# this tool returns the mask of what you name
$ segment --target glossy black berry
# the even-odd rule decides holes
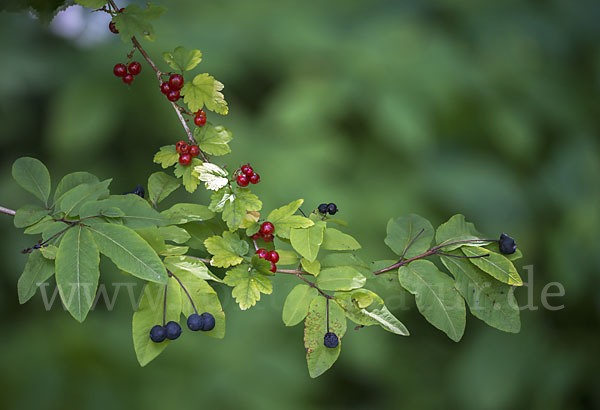
[[[335,215],[338,211],[338,209],[335,203],[329,203],[327,206],[327,212],[331,215]]]
[[[322,214],[326,214],[328,210],[328,204],[323,203],[318,206],[318,212]]]
[[[187,320],[187,325],[190,330],[195,331],[202,330],[204,326],[204,321],[203,317],[202,317],[196,313],[190,315]]]
[[[145,190],[142,185],[137,185],[135,189],[134,190],[129,192],[125,192],[124,195],[129,194],[134,194],[139,196],[142,198],[144,198],[145,194]]]
[[[205,331],[209,331],[215,328],[215,319],[213,315],[207,312],[203,312],[200,316],[203,320],[203,326],[202,330]]]
[[[166,337],[170,340],[174,340],[178,338],[181,334],[182,330],[180,326],[177,322],[173,321],[171,321],[167,323],[165,327],[166,331]]]
[[[329,332],[325,334],[324,339],[324,345],[329,348],[335,348],[338,346],[339,342],[338,338],[336,334],[332,332]]]
[[[503,233],[502,233],[500,237],[499,244],[499,248],[501,253],[504,254],[512,254],[516,252],[517,246],[515,240],[511,237]]]
[[[150,334],[150,338],[153,342],[158,343],[164,341],[167,335],[167,332],[164,326],[156,325],[151,329]]]

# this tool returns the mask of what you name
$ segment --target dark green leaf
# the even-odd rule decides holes
[[[81,207],[87,202],[107,198],[109,195],[108,187],[113,179],[108,179],[98,183],[84,184],[76,186],[63,195],[61,197],[58,206],[61,211],[65,213],[65,216],[71,216],[78,215]]]
[[[22,157],[15,161],[12,168],[12,175],[16,182],[24,189],[31,193],[47,205],[51,187],[50,175],[45,165],[37,159],[29,157]]]
[[[181,186],[181,182],[176,178],[170,176],[163,172],[156,172],[151,175],[148,180],[148,190],[149,198],[153,205],[155,206],[167,197]]]
[[[433,227],[429,221],[415,214],[411,214],[402,218],[390,219],[387,226],[387,235],[385,242],[397,255],[402,256],[406,250],[404,257],[407,259],[418,255],[428,250],[434,235]],[[411,244],[412,240],[419,235],[417,239]],[[423,231],[419,236],[422,229]]]
[[[132,229],[141,229],[153,226],[161,226],[167,223],[167,219],[155,210],[143,199],[137,195],[130,194],[128,195],[115,195],[103,200],[86,202],[81,208],[79,214],[81,218],[89,217],[97,215],[103,215],[110,216],[111,211],[114,207],[122,211],[120,218],[124,225]]]
[[[205,221],[213,218],[215,214],[204,205],[188,203],[178,203],[160,214],[172,224],[178,225],[196,221]]]
[[[58,185],[54,194],[54,203],[58,203],[61,197],[66,193],[77,186],[83,184],[90,184],[92,185],[100,182],[98,178],[94,175],[87,172],[75,172],[66,175],[62,178]]]
[[[50,211],[42,207],[34,205],[25,205],[17,210],[13,220],[14,225],[18,228],[22,228],[30,226],[38,222],[42,219],[49,214]]]
[[[18,293],[19,303],[22,304],[26,303],[35,293],[39,286],[53,275],[55,270],[54,261],[44,258],[40,251],[33,251],[29,256],[24,271],[18,281]]]
[[[138,34],[140,34],[152,41],[154,41],[154,28],[150,22],[150,21],[158,18],[168,10],[161,6],[156,6],[151,3],[148,3],[148,8],[142,9],[136,4],[132,4],[126,7],[123,12],[117,14],[113,19],[114,22],[120,34],[121,38],[125,43],[129,43],[132,37]]]
[[[460,242],[461,241],[483,239],[477,231],[472,223],[466,221],[464,215],[458,214],[451,217],[449,220],[438,227],[436,233],[436,246],[442,246],[444,251],[450,251],[458,248],[462,246],[481,246],[490,242]],[[459,243],[452,244],[450,245],[445,245],[458,241]]]

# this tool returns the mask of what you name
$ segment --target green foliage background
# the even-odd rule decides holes
[[[599,334],[600,300],[595,290],[600,284],[600,180],[598,102],[600,87],[600,5],[592,0],[572,1],[402,1],[231,1],[214,3],[189,1],[165,2],[170,11],[156,23],[157,42],[146,47],[156,59],[176,45],[202,49],[205,69],[224,83],[231,114],[222,121],[234,134],[230,168],[249,161],[263,177],[256,190],[268,210],[302,196],[306,210],[323,202],[336,202],[365,250],[361,254],[371,260],[393,257],[383,243],[388,218],[416,212],[439,224],[455,213],[464,213],[480,230],[494,236],[504,231],[514,236],[527,256],[516,264],[526,281],[525,265],[534,265],[534,288],[516,290],[519,303],[540,305],[541,290],[548,281],[564,284],[566,296],[549,300],[566,308],[552,313],[542,308],[522,311],[522,332],[516,336],[502,333],[469,316],[464,340],[457,345],[427,323],[396,284],[385,291],[385,279],[371,280],[368,286],[383,294],[389,307],[411,329],[411,338],[400,338],[376,328],[348,332],[341,357],[332,370],[316,380],[308,379],[300,328],[284,328],[280,315],[286,293],[296,284],[293,278],[277,278],[274,291],[250,311],[240,312],[228,291],[219,293],[228,317],[226,338],[223,342],[187,333],[144,370],[136,362],[131,339],[131,305],[123,287],[113,313],[98,307],[81,326],[57,305],[46,313],[39,294],[27,305],[19,306],[15,286],[27,258],[18,252],[35,241],[18,233],[9,216],[0,216],[1,251],[0,282],[2,389],[4,407],[61,409],[153,407],[235,409],[373,408],[554,409],[599,408],[597,370],[600,363]],[[10,166],[18,156],[37,156],[49,166],[55,185],[64,173],[85,169],[103,178],[114,177],[112,188],[127,192],[159,168],[151,160],[158,147],[182,138],[182,131],[147,66],[130,88],[112,75],[112,66],[131,51],[115,36],[88,48],[53,34],[26,15],[1,13],[0,18],[0,204],[16,209],[31,198],[10,179]],[[110,287],[124,278],[108,263],[103,266],[103,282]],[[200,189],[193,199],[207,203],[208,195]],[[190,200],[182,191],[175,200]]]

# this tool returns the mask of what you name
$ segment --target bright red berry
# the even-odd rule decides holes
[[[195,124],[200,127],[205,125],[206,123],[206,116],[204,115],[196,115],[194,119]]]
[[[181,154],[179,158],[179,163],[185,166],[187,166],[191,163],[192,159],[191,155],[186,153],[182,154]]]
[[[200,151],[197,145],[193,145],[189,147],[189,153],[192,157],[196,157],[199,155]]]
[[[273,234],[262,234],[261,236],[264,242],[271,242],[275,239],[274,238]]]
[[[176,152],[178,153],[182,153],[181,149],[182,145],[186,144],[185,143],[185,142],[181,140],[176,143]]]
[[[276,265],[275,263],[271,261],[270,264],[270,269],[269,269],[272,273],[276,273],[277,267],[276,269]]]
[[[206,116],[206,114],[204,110],[202,109],[201,109],[194,114],[196,116],[202,116],[200,115]]]
[[[260,258],[265,259],[268,257],[266,256],[270,253],[265,249],[261,248],[262,249],[259,249],[255,252]]]
[[[251,239],[256,240],[258,240],[260,238],[260,234],[258,233],[257,233],[253,235],[252,234]]]
[[[133,75],[129,73],[122,77],[122,81],[127,84],[131,84],[132,83],[134,79]]]
[[[171,88],[175,90],[179,90],[183,87],[184,79],[182,75],[178,74],[172,74],[169,79],[169,84]]]
[[[121,13],[124,11],[124,8],[120,8],[118,12]]]
[[[160,88],[161,92],[166,95],[171,91],[170,87],[168,83],[169,82],[162,82]]]
[[[175,90],[171,89],[168,93],[167,96],[168,100],[173,102],[177,101],[180,97],[180,93],[179,90]]]
[[[248,176],[249,177],[253,174],[253,170],[251,166],[248,164],[244,165],[241,168],[242,173]]]
[[[247,176],[242,174],[239,174],[237,178],[237,184],[242,187],[247,187],[249,184],[249,180]]]
[[[253,173],[250,177],[250,181],[252,184],[256,184],[260,182],[260,178],[259,174],[255,173]]]
[[[116,27],[115,23],[111,21],[109,24],[109,29],[112,33],[116,34],[120,33],[119,32]]]
[[[270,222],[267,221],[261,224],[259,232],[264,236],[265,235],[273,234],[274,230],[274,225]]]
[[[118,77],[124,77],[126,74],[127,76],[127,68],[124,64],[120,63],[119,63],[114,66],[113,71],[114,75]]]
[[[182,142],[182,144],[180,146],[180,153],[183,154],[188,154],[189,152],[189,148],[190,148],[188,144],[184,142]]]
[[[279,260],[279,254],[275,251],[271,251],[267,254],[266,259],[274,263],[277,263]]]
[[[135,76],[139,74],[141,72],[141,68],[142,68],[140,63],[136,61],[134,61],[130,63],[128,67],[129,73],[130,73]]]

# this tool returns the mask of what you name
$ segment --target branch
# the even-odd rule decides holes
[[[13,216],[17,213],[14,210],[0,206],[0,213],[6,214],[9,215]]]
[[[276,272],[277,273],[291,274],[296,276],[300,279],[306,283],[311,287],[316,289],[322,296],[329,300],[335,298],[325,293],[314,283],[310,281],[303,276],[303,274],[307,274],[307,272],[300,270],[277,269]]]
[[[413,261],[433,255],[435,252],[433,248],[424,253],[409,259],[402,260],[402,259],[390,266],[379,270],[374,272],[374,275],[378,275],[398,268]]]

